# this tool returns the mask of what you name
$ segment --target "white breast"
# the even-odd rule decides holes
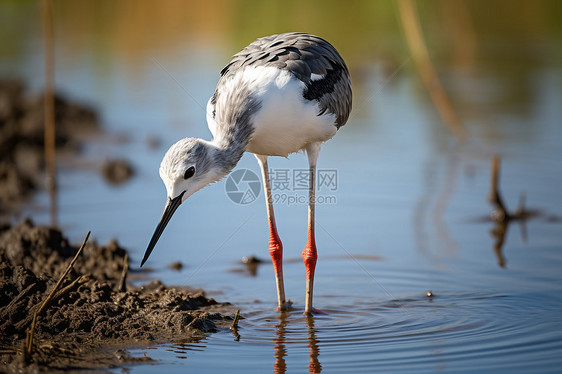
[[[336,116],[328,113],[318,116],[319,110],[317,102],[304,99],[303,94],[305,85],[288,71],[270,67],[259,67],[249,66],[239,73],[229,82],[234,87],[239,84],[247,84],[251,90],[261,102],[261,109],[253,116],[253,123],[254,131],[252,139],[245,150],[256,154],[276,156],[285,156],[303,149],[308,143],[323,142],[333,137],[337,130],[335,124]],[[214,136],[217,124],[209,114],[209,102],[207,118],[209,127]]]

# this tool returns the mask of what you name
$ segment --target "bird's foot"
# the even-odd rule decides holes
[[[327,313],[321,310],[314,308],[312,308],[311,311],[305,311],[303,314],[307,316],[318,315],[327,315]]]
[[[280,305],[276,308],[276,311],[285,311],[289,310],[292,306],[292,304],[293,304],[291,300],[287,300],[286,302]]]

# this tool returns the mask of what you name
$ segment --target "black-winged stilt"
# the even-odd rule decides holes
[[[185,138],[172,145],[163,158],[159,172],[166,187],[168,199],[160,220],[145,253],[141,266],[145,263],[170,219],[182,202],[201,188],[226,176],[235,166],[245,152],[254,153],[260,166],[263,178],[269,225],[269,250],[275,270],[279,310],[287,309],[283,280],[282,261],[283,247],[276,228],[268,169],[268,156],[283,156],[306,149],[310,168],[309,187],[308,238],[302,255],[306,270],[306,293],[305,314],[312,313],[313,286],[317,255],[315,240],[315,179],[317,159],[322,143],[332,138],[340,127],[345,124],[351,111],[352,91],[349,73],[345,63],[335,48],[320,37],[303,33],[286,33],[259,38],[235,55],[228,65],[223,69],[214,94],[207,104],[207,122],[214,139],[210,141],[193,138]]]

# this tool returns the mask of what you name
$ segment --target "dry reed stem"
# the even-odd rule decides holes
[[[45,161],[47,173],[47,188],[51,202],[51,223],[54,227],[57,221],[56,214],[56,134],[55,113],[54,90],[54,47],[53,24],[53,10],[51,0],[42,0],[42,11],[45,55],[44,56],[45,81],[44,94],[44,141]]]
[[[40,313],[46,308],[48,304],[53,298],[57,290],[60,286],[65,278],[68,274],[85,246],[88,239],[90,235],[91,231],[88,231],[84,240],[73,259],[72,260],[66,270],[59,279],[47,297],[36,311],[34,314],[31,326],[27,329],[27,333],[25,341],[24,354],[24,360],[27,361],[31,356],[32,351],[33,347],[33,343],[34,333],[37,322],[37,318]]]
[[[413,0],[398,0],[398,7],[407,42],[418,71],[427,90],[444,123],[455,136],[460,140],[465,140],[468,135],[466,130],[456,113],[452,105],[446,92],[443,87],[429,56],[416,6]]]
[[[90,279],[90,275],[82,275],[76,279],[71,283],[62,289],[57,292],[53,297],[52,299],[57,299],[61,297],[75,288],[76,288],[85,283]]]

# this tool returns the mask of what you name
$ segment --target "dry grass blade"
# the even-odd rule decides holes
[[[67,286],[60,290],[54,295],[52,299],[57,299],[68,293],[72,290],[87,282],[90,278],[90,276],[88,275],[82,275],[76,279],[71,283]]]
[[[75,262],[85,246],[90,235],[91,231],[88,231],[84,240],[73,259],[72,260],[69,265],[47,297],[36,311],[33,317],[31,325],[27,331],[24,350],[24,360],[26,361],[30,358],[33,348],[34,333],[37,321],[38,316],[47,306],[51,300],[52,300],[63,281],[73,267]]]

